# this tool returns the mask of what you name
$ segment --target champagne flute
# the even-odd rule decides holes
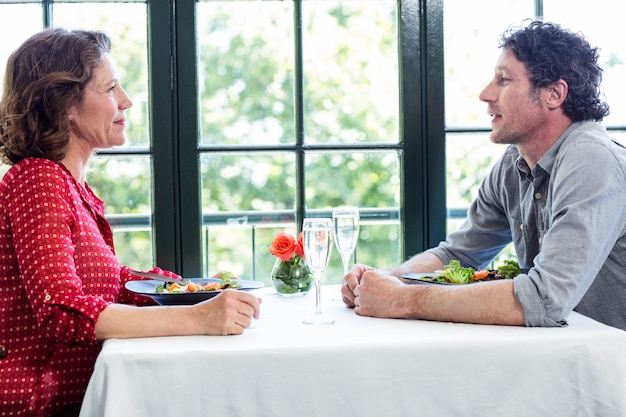
[[[344,271],[344,277],[348,272],[350,259],[356,248],[359,232],[359,221],[360,219],[358,207],[347,206],[349,207],[338,207],[333,209],[332,215],[334,226],[334,237],[336,246],[341,255]]]
[[[307,324],[324,325],[334,323],[334,319],[326,317],[322,312],[321,303],[321,279],[329,261],[332,248],[332,223],[331,219],[325,218],[308,218],[303,220],[303,241],[305,261],[313,273],[315,281],[316,299],[316,307],[315,314],[310,318],[304,320],[303,323]]]

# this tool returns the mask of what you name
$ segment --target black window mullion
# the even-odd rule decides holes
[[[295,77],[295,115],[296,151],[296,192],[297,194],[295,200],[296,208],[295,219],[298,232],[301,230],[302,221],[305,216],[306,209],[305,186],[306,182],[305,167],[304,140],[304,105],[303,92],[304,88],[303,71],[302,23],[302,4],[300,0],[294,1],[294,21]]]
[[[174,177],[176,146],[174,139],[174,123],[172,82],[173,78],[171,63],[172,55],[172,36],[170,30],[162,30],[163,27],[171,27],[172,15],[170,2],[161,2],[157,5],[153,2],[148,2],[148,43],[149,63],[148,67],[151,99],[150,111],[151,133],[151,144],[153,156],[152,166],[153,178],[153,223],[155,263],[161,267],[169,270],[178,271],[180,267],[178,256],[181,250],[178,244],[176,222],[172,220],[176,218],[175,197],[176,193]]]
[[[404,245],[403,257],[407,258],[436,244],[445,237],[446,218],[445,183],[445,153],[443,83],[443,31],[442,0],[402,0],[400,4],[400,68],[402,129],[401,138],[403,149],[401,156],[402,165],[401,217]]]
[[[420,115],[422,111],[421,100],[420,63],[420,23],[419,19],[420,11],[420,0],[401,0],[400,4],[399,23],[400,73],[399,77],[401,92],[400,98],[401,120],[401,141],[404,149],[401,153],[401,208],[400,212],[402,232],[402,237],[404,241],[402,257],[405,258],[424,249],[426,232],[424,222],[426,210],[423,204],[425,186],[422,167],[423,156]]]
[[[427,202],[426,210],[425,225],[427,232],[425,242],[426,248],[437,245],[446,235],[447,210],[446,193],[446,172],[445,127],[444,77],[445,71],[443,53],[444,48],[443,21],[443,0],[424,0],[425,10],[422,20],[422,42],[424,52],[421,56],[424,74],[422,85],[425,92],[423,96],[424,110],[422,114],[426,124],[423,128],[426,151],[422,174],[426,180],[426,193],[424,197]]]
[[[176,117],[178,124],[176,129],[178,144],[176,185],[178,190],[179,235],[180,253],[180,269],[177,271],[185,276],[202,276],[202,260],[201,256],[202,248],[202,217],[200,199],[201,192],[199,171],[198,122],[197,77],[195,23],[195,0],[173,0],[175,4],[175,73]]]
[[[43,16],[42,14],[43,21],[42,19],[43,27],[46,28],[51,27],[53,23],[53,13],[52,0],[43,0],[42,5],[42,10]]]

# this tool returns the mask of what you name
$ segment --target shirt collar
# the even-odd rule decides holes
[[[573,130],[579,127],[583,122],[574,122],[567,128],[559,138],[538,161],[536,167],[540,167],[548,173],[552,171],[552,168],[561,146]]]
[[[545,172],[550,173],[561,146],[573,130],[579,127],[583,122],[574,122],[569,126],[557,140],[538,161],[532,171],[530,169],[525,160],[519,155],[516,161],[516,165],[520,173],[525,176],[531,181],[536,177],[540,175],[540,170]]]

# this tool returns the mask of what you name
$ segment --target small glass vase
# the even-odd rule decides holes
[[[306,264],[303,258],[295,254],[292,259],[288,261],[277,259],[271,272],[271,277],[272,283],[277,293],[283,296],[289,297],[294,296],[303,295],[309,292],[314,285],[314,278],[312,273]]]

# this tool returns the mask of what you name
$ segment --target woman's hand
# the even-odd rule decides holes
[[[194,305],[140,307],[116,303],[109,304],[99,315],[95,327],[97,340],[103,340],[114,338],[128,338],[185,335],[235,335],[242,334],[245,328],[250,326],[252,318],[258,319],[260,315],[260,305],[262,300],[245,291],[227,289],[210,299]]]
[[[192,306],[193,312],[192,318],[200,327],[198,332],[202,334],[213,335],[235,335],[242,334],[246,328],[250,326],[252,318],[258,319],[260,315],[260,305],[262,300],[247,292],[229,289],[223,291],[217,296],[198,304]]]

